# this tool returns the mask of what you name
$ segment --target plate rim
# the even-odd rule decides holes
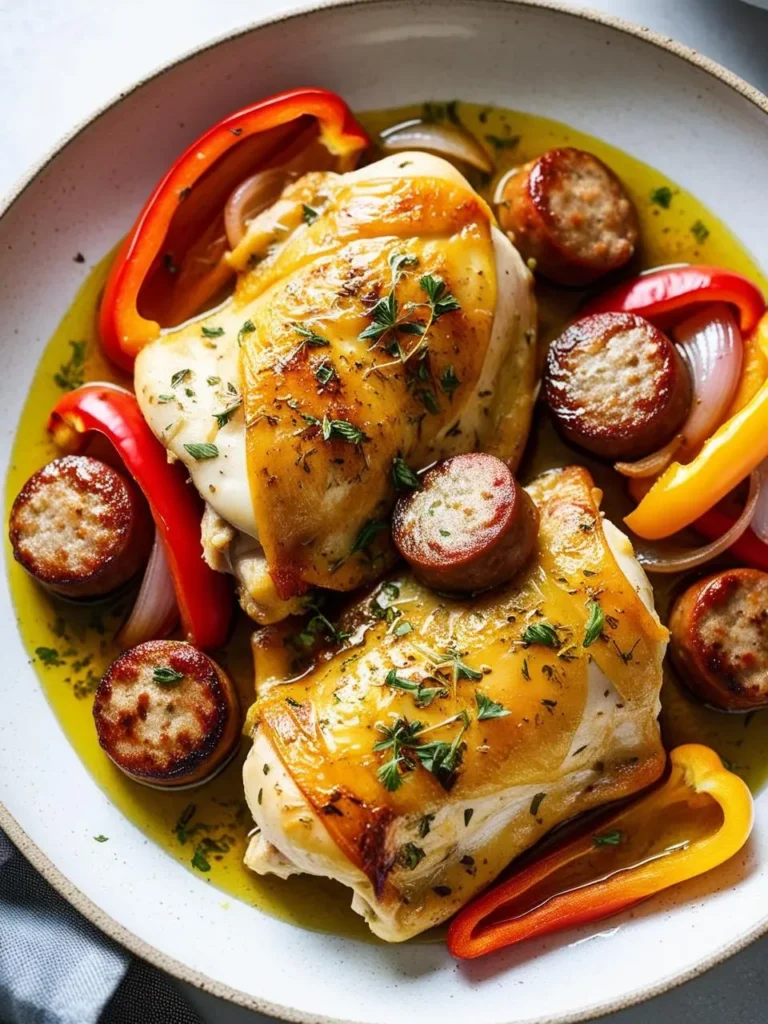
[[[270,1002],[219,981],[182,963],[136,935],[101,908],[65,876],[0,802],[0,826],[16,848],[63,898],[110,939],[171,976],[225,1001],[294,1024],[360,1024],[351,1020],[305,1012]],[[298,20],[318,11],[370,6],[380,0],[300,0],[296,5],[219,34],[159,65],[103,103],[56,141],[11,187],[0,200],[0,222],[48,165],[86,130],[126,98],[173,69],[223,44],[263,28]],[[725,84],[768,116],[768,96],[726,67],[671,37],[621,17],[586,8],[576,8],[559,0],[484,0],[500,7],[544,9],[610,28],[676,56]],[[632,991],[621,998],[597,1003],[575,1013],[537,1018],[532,1024],[578,1024],[639,1004],[671,990],[699,976],[768,933],[768,913],[739,939],[726,944],[685,971],[662,979],[653,986]],[[404,0],[418,7],[421,0]]]

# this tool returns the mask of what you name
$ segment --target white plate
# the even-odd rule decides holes
[[[565,9],[495,0],[393,0],[331,7],[283,18],[217,43],[166,69],[109,107],[68,140],[27,182],[0,219],[0,294],[4,372],[0,377],[0,416],[6,460],[28,382],[40,353],[86,272],[72,257],[81,250],[93,260],[114,245],[159,175],[190,139],[232,109],[282,88],[317,83],[341,92],[354,109],[390,106],[431,97],[495,103],[556,118],[617,145],[683,184],[729,224],[764,265],[768,265],[764,181],[768,158],[768,101],[728,72],[648,33]],[[757,800],[757,828],[747,851],[724,869],[605,924],[530,944],[468,966],[456,966],[441,945],[382,947],[301,931],[226,897],[172,860],[122,817],[88,775],[65,739],[26,661],[5,585],[2,592],[4,670],[0,678],[0,801],[0,823],[48,878],[101,927],[141,955],[221,996],[288,1019],[392,1023],[408,1019],[493,1024],[577,1020],[650,996],[716,962],[768,928],[768,793]],[[110,835],[109,845],[92,842],[99,831]]]

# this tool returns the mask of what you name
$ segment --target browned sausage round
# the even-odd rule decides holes
[[[26,483],[14,502],[10,517],[10,539],[16,559],[39,583],[68,598],[96,598],[114,591],[139,571],[148,558],[154,533],[150,516],[143,498],[132,483],[107,464],[86,456],[67,456],[53,461],[34,474]]]
[[[526,260],[534,260],[536,271],[559,284],[582,287],[626,263],[633,255],[639,232],[637,214],[620,181],[604,163],[591,154],[574,148],[566,147],[551,150],[512,173],[504,186],[498,213],[501,228],[513,234],[515,245]]]
[[[605,313],[585,317],[571,325],[550,347],[544,377],[544,396],[565,438],[596,454],[614,459],[633,459],[652,453],[672,438],[686,419],[691,404],[692,388],[689,372],[676,348],[663,333],[641,317],[624,313]]]
[[[398,550],[411,566],[416,577],[428,587],[444,593],[472,593],[485,590],[505,582],[517,573],[531,554],[537,535],[539,516],[533,501],[517,482],[506,464],[489,454],[467,453],[442,461],[424,475],[422,489],[408,493],[399,499],[394,512],[392,534]]]
[[[237,747],[240,731],[239,701],[231,680],[213,660],[190,645],[182,642],[161,640],[144,643],[125,652],[109,667],[96,692],[93,711],[99,742],[112,761],[135,781],[164,788],[200,784],[222,768]]]
[[[670,649],[673,663],[687,686],[703,701],[723,710],[744,711],[768,705],[768,573],[749,568],[737,568],[723,571],[699,581],[688,588],[674,604],[669,621],[671,634]]]

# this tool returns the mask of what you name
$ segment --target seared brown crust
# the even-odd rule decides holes
[[[686,684],[699,698],[724,711],[748,711],[768,705],[768,572],[750,568],[725,569],[694,584],[675,602],[670,617],[670,650],[675,667]]]
[[[641,317],[626,313],[604,313],[582,318],[571,325],[550,347],[544,378],[544,396],[565,438],[596,454],[614,459],[633,459],[649,454],[670,440],[686,419],[691,403],[692,387],[689,373],[677,349],[662,332]]]
[[[237,745],[240,729],[239,703],[232,681],[214,661],[191,645],[175,641],[160,640],[147,642],[125,652],[109,667],[96,692],[93,713],[100,744],[112,761],[132,778],[158,786],[178,786],[201,782],[223,765]],[[156,668],[181,674],[182,678],[160,683],[155,675]]]
[[[670,650],[673,662],[686,685],[702,700],[718,708],[729,711],[744,711],[768,705],[768,574],[748,567],[726,570],[701,580],[689,587],[673,606],[669,623],[671,633]]]
[[[66,456],[50,462],[28,480],[14,502],[10,516],[10,539],[16,560],[39,582],[59,594],[72,598],[94,598],[112,592],[136,574],[148,558],[153,536],[151,519],[145,502],[132,483],[107,464],[86,456]]]
[[[538,510],[505,463],[488,454],[468,453],[444,460],[424,475],[422,489],[402,496],[397,503],[393,517],[392,534],[396,546],[423,584],[439,592],[452,593],[474,593],[489,589],[511,579],[525,563],[534,548],[539,520]]]
[[[503,229],[513,234],[515,245],[526,260],[535,260],[535,271],[558,283],[571,286],[584,286],[626,263],[633,255],[639,232],[637,214],[619,179],[603,162],[591,154],[574,148],[567,147],[550,150],[521,168],[507,180],[498,212],[499,221]]]

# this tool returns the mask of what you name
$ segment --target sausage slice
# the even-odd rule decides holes
[[[149,641],[125,652],[114,661],[102,679],[96,692],[93,712],[100,745],[119,768],[136,781],[162,788],[189,786],[202,783],[224,766],[237,747],[240,733],[239,701],[231,680],[213,660],[189,644],[176,641]]]
[[[544,397],[560,429],[568,440],[598,455],[615,459],[634,459],[651,453],[671,439],[686,420],[691,403],[692,387],[689,373],[677,349],[661,331],[639,316],[625,313],[603,313],[582,318],[570,326],[550,347],[544,377]]]
[[[575,148],[566,147],[551,150],[520,168],[509,177],[503,189],[498,215],[502,228],[513,234],[515,245],[526,260],[534,260],[536,271],[557,283],[570,286],[584,286],[625,264],[633,255],[639,232],[636,210],[616,175],[594,155]]]
[[[416,577],[429,588],[445,593],[472,593],[482,591],[506,582],[518,572],[533,551],[540,517],[533,501],[517,482],[505,463],[488,454],[468,453],[442,461],[424,475],[422,489],[408,493],[399,499],[394,512],[392,534],[398,550],[411,566]]]
[[[117,589],[139,571],[148,558],[154,533],[151,518],[143,498],[131,482],[106,463],[86,456],[68,456],[51,461],[29,479],[15,500],[10,515],[10,538],[15,559],[39,582],[53,591],[69,598],[93,598],[103,596]]]
[[[670,614],[669,627],[671,632],[670,649],[673,663],[683,680],[696,696],[705,702],[726,711],[744,711],[768,705],[768,573],[749,568],[736,568],[723,571],[701,580],[689,587],[675,603]]]

